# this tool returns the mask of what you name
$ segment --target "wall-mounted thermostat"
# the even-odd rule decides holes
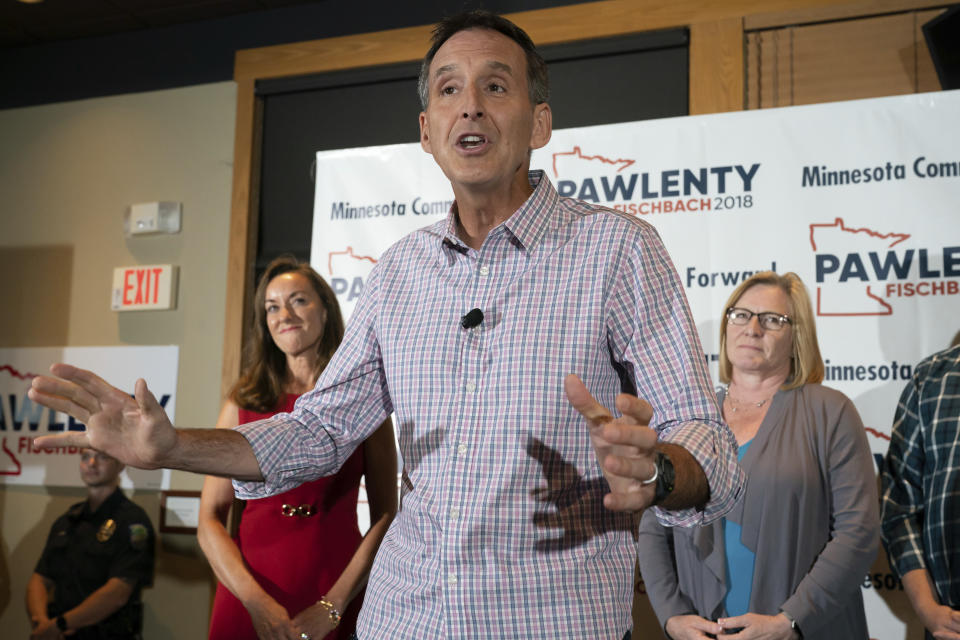
[[[127,237],[139,235],[146,235],[163,233],[172,234],[179,233],[181,226],[181,204],[177,202],[149,202],[130,205],[125,213],[124,220],[124,232]]]

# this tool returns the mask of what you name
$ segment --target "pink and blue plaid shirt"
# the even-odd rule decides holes
[[[704,511],[659,512],[665,524],[691,526],[723,516],[739,496],[744,482],[732,433],[723,425],[687,302],[675,269],[653,227],[633,217],[559,195],[541,172],[530,172],[534,193],[512,217],[491,231],[478,252],[456,238],[455,206],[446,220],[408,235],[385,253],[369,277],[342,344],[312,392],[301,397],[292,413],[238,427],[254,448],[265,482],[235,484],[239,498],[265,497],[334,471],[394,411],[403,465],[400,511],[382,543],[371,573],[357,634],[361,639],[620,638],[630,628],[638,515],[610,512],[601,505],[607,489],[583,419],[567,402],[562,387],[565,374],[577,373],[597,400],[611,409],[621,389],[634,390],[655,408],[652,425],[664,439],[686,447],[701,464],[710,483],[711,499]],[[460,318],[473,307],[483,310],[483,322],[473,330],[460,327]]]

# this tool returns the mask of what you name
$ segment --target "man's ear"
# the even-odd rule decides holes
[[[546,145],[550,140],[552,136],[552,112],[548,103],[542,103],[534,106],[533,123],[533,127],[530,142],[530,149],[538,149]]]
[[[429,136],[429,130],[426,111],[419,114],[420,140],[421,146],[423,150],[429,153],[432,153]]]

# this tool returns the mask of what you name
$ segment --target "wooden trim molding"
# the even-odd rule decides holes
[[[745,16],[744,29],[748,31],[756,30],[860,18],[922,9],[946,7],[948,2],[932,2],[928,0],[861,0],[853,2],[833,2],[826,6],[816,7],[799,6],[785,10],[771,11]]]
[[[544,45],[617,36],[763,14],[771,16],[790,11],[827,9],[838,4],[836,0],[727,0],[720,2],[705,0],[605,0],[574,5],[506,14],[512,20],[525,29],[537,45]],[[426,25],[239,51],[236,56],[235,80],[274,78],[413,61],[422,58],[427,48],[431,26]],[[875,4],[860,1],[857,6]],[[917,4],[906,0],[902,0],[901,4]],[[896,0],[886,0],[885,4],[894,4]]]
[[[742,18],[728,18],[717,21],[692,24],[690,28],[689,72],[689,111],[690,115],[742,110],[744,106],[745,85],[744,78],[744,35]]]
[[[258,172],[260,152],[259,142],[262,129],[260,100],[255,96],[255,84],[253,80],[237,81],[237,110],[236,115],[232,198],[229,237],[221,389],[221,397],[225,398],[230,388],[239,376],[246,321],[250,312],[250,283],[252,279],[255,250],[259,189]]]

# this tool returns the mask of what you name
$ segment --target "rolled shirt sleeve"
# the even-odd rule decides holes
[[[693,508],[676,511],[669,511],[655,507],[654,511],[661,522],[669,526],[696,526],[714,521],[726,514],[738,500],[743,490],[745,476],[736,459],[736,443],[728,427],[722,423],[703,421],[693,421],[664,428],[659,435],[662,441],[682,446],[697,460],[704,472],[710,489],[710,499],[702,512]]]
[[[916,375],[904,388],[895,414],[890,443],[881,472],[881,532],[884,545],[888,553],[891,567],[900,576],[916,569],[926,569],[923,540],[925,450],[919,412],[919,394]]]
[[[731,509],[743,491],[745,477],[737,461],[735,438],[722,419],[698,336],[680,280],[659,236],[652,226],[638,221],[640,235],[635,241],[623,243],[630,248],[618,270],[619,280],[613,289],[608,316],[608,332],[613,357],[632,374],[637,395],[648,401],[655,411],[650,426],[658,431],[660,439],[686,448],[704,470],[710,489],[710,498],[704,510],[689,509],[676,511],[655,508],[659,521],[668,526],[693,526],[708,523],[721,517]]]

